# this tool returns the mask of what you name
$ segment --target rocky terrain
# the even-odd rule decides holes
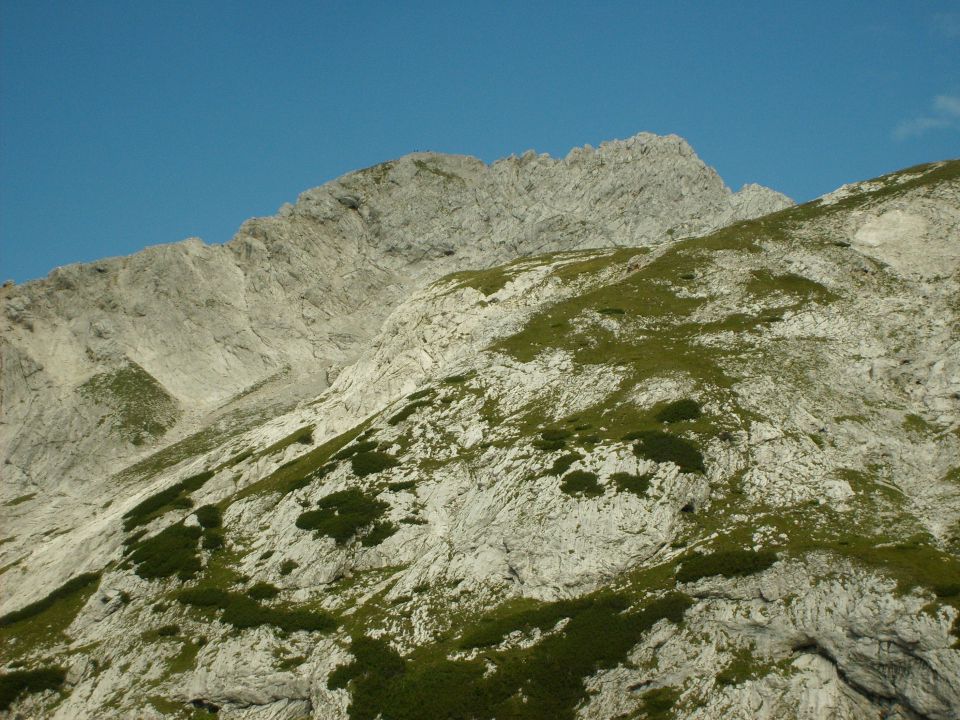
[[[3,345],[4,481],[2,705],[10,717],[381,718],[956,718],[960,692],[960,161],[936,163],[846,187],[798,208],[760,187],[731,194],[679,139],[642,136],[556,160],[530,154],[486,166],[471,159],[420,154],[354,174],[306,194],[274,219],[251,221],[224,247],[190,241],[121,260],[57,271],[44,281],[5,291]]]

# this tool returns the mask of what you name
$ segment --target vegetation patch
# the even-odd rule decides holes
[[[388,521],[374,522],[374,524],[370,531],[361,538],[361,545],[365,547],[370,547],[378,545],[397,532],[398,528],[394,523]]]
[[[50,666],[32,670],[20,670],[0,675],[0,711],[6,711],[22,695],[42,692],[48,690],[58,690],[64,683],[66,676],[66,670],[58,666]]]
[[[321,499],[318,503],[318,509],[303,513],[296,519],[296,527],[305,530],[312,530],[332,538],[339,545],[344,544],[383,515],[389,505],[366,495],[361,490],[352,489],[335,492]]]
[[[691,399],[682,399],[676,401],[670,402],[656,413],[655,417],[657,421],[665,423],[672,423],[690,420],[695,420],[701,417],[702,413],[699,403]]]
[[[95,375],[79,387],[80,394],[110,409],[111,416],[111,431],[137,446],[161,436],[180,419],[180,410],[177,402],[157,380],[136,363],[128,360],[125,365],[115,370]]]
[[[272,584],[267,582],[258,582],[251,586],[246,592],[248,596],[256,600],[267,600],[275,598],[280,592],[279,588]]]
[[[354,473],[359,477],[364,477],[370,475],[375,474],[398,465],[399,461],[390,454],[376,451],[368,451],[355,454],[351,459],[351,467]]]
[[[407,481],[401,481],[389,483],[388,482],[387,487],[390,491],[397,492],[414,489],[417,484],[415,480],[409,480]]]
[[[287,436],[256,453],[255,459],[269,456],[282,451],[294,444],[309,445],[313,444],[313,433],[315,426],[311,424],[296,430]]]
[[[582,470],[579,470],[570,472],[562,478],[560,489],[566,494],[574,496],[581,495],[589,497],[593,497],[602,495],[604,491],[603,487],[597,482],[597,475],[591,472]]]
[[[257,600],[247,594],[234,593],[214,588],[198,587],[182,591],[177,595],[180,603],[222,610],[221,621],[240,629],[270,625],[289,632],[297,631],[328,632],[336,629],[338,622],[326,612],[281,608],[261,605]]]
[[[430,406],[433,402],[430,400],[418,400],[420,401],[411,402],[393,416],[388,419],[388,424],[392,426],[396,425],[410,417],[415,412],[421,408]]]
[[[379,443],[374,440],[358,440],[338,452],[331,457],[331,461],[337,461],[349,459],[355,455],[362,452],[368,452],[376,449]]]
[[[552,627],[562,618],[570,619],[563,629],[544,638],[531,648],[487,652],[493,669],[488,672],[485,660],[452,661],[428,647],[416,651],[409,659],[401,656],[382,639],[355,637],[351,645],[353,661],[334,670],[328,681],[329,687],[351,690],[350,719],[371,720],[379,716],[400,720],[425,718],[524,718],[528,720],[573,720],[578,706],[588,697],[583,681],[600,670],[615,667],[658,621],[680,622],[692,601],[682,594],[672,593],[636,611],[629,610],[629,602],[619,595],[602,595],[577,601],[563,601],[555,607],[545,606],[513,617],[522,627]],[[488,647],[511,630],[505,622],[495,621],[481,634],[460,641],[478,647]]]
[[[134,528],[146,524],[169,511],[176,509],[186,509],[191,508],[193,504],[189,495],[201,487],[214,476],[214,471],[208,470],[187,478],[147,498],[123,515],[123,528],[126,533]]]
[[[705,472],[703,457],[696,445],[690,441],[670,433],[655,431],[640,431],[625,435],[624,440],[638,440],[634,447],[635,455],[658,463],[673,462],[683,473],[697,472],[701,473]]]
[[[726,577],[734,577],[750,575],[765,570],[774,564],[778,559],[776,553],[769,551],[737,550],[720,551],[707,555],[693,554],[684,559],[680,568],[676,574],[677,582],[692,582],[707,577],[719,575]]]
[[[542,431],[539,438],[533,442],[535,447],[545,451],[553,451],[565,448],[566,442],[573,434],[571,431],[563,428],[550,428]]]
[[[556,459],[548,472],[549,475],[561,477],[572,465],[583,457],[580,453],[572,452],[563,455]]]
[[[29,604],[18,610],[0,616],[0,628],[13,625],[35,617],[44,613],[60,602],[72,598],[86,590],[93,591],[95,583],[99,582],[101,574],[97,572],[82,574],[70,580],[41,599]]]
[[[200,507],[194,512],[201,527],[205,529],[213,529],[222,527],[222,514],[220,510],[217,506],[208,504]]]
[[[680,695],[679,690],[671,687],[660,687],[645,692],[642,697],[641,709],[647,720],[668,720],[674,717],[672,710]]]
[[[431,396],[435,391],[431,388],[426,388],[415,392],[407,396],[407,400],[413,401],[422,399]]]
[[[649,488],[652,475],[648,474],[641,475],[622,472],[611,474],[611,478],[619,492],[630,492],[642,497],[645,496]]]
[[[8,507],[13,507],[18,505],[29,501],[35,497],[37,493],[24,494],[26,495],[19,496],[3,504]]]
[[[170,577],[175,575],[182,580],[191,578],[202,568],[198,551],[198,542],[202,533],[201,529],[195,526],[187,527],[181,522],[166,528],[154,536],[138,543],[131,554],[131,560],[136,566],[135,571],[137,575],[145,579],[156,579]]]

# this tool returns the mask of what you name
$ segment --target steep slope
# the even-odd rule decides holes
[[[209,451],[168,455],[148,486],[129,483],[91,524],[48,538],[35,553],[16,537],[6,545],[25,555],[3,576],[14,589],[3,611],[39,602],[0,621],[9,680],[27,688],[12,707],[24,717],[94,717],[383,718],[954,718],[960,695],[960,161],[933,164],[845,188],[814,202],[696,237],[645,247],[592,249],[523,258],[497,268],[449,275],[412,295],[386,318],[372,345],[318,397]],[[42,599],[54,582],[81,570],[96,571]]]
[[[210,247],[197,239],[149,249],[130,257],[56,269],[47,279],[0,291],[0,454],[4,463],[3,500],[38,494],[61,494],[64,507],[102,493],[89,485],[154,450],[221,420],[224,433],[248,427],[234,422],[234,411],[251,411],[251,405],[291,405],[289,393],[273,403],[273,392],[253,392],[265,384],[274,389],[306,384],[318,391],[369,342],[388,313],[414,289],[453,271],[494,265],[531,253],[612,245],[646,245],[674,234],[696,234],[787,206],[787,198],[754,185],[732,194],[681,138],[642,134],[628,140],[574,151],[562,161],[531,153],[487,165],[473,158],[420,153],[360,171],[308,192],[273,217],[249,220],[228,244]]]

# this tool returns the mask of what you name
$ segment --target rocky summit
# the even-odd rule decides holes
[[[960,712],[960,160],[938,162],[849,185],[802,206],[758,185],[731,192],[681,138],[644,134],[555,158],[529,153],[487,165],[473,158],[419,153],[345,176],[306,193],[273,217],[250,220],[222,247],[192,239],[119,259],[57,269],[46,279],[0,290],[0,438],[3,520],[0,536],[0,715],[12,718],[233,718],[255,720],[612,719],[950,719]]]

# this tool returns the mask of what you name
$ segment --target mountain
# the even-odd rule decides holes
[[[307,193],[273,219],[250,221],[222,248],[191,241],[116,261],[56,271],[47,280],[4,291],[5,536],[3,542],[2,699],[11,717],[442,718],[953,718],[960,694],[960,160],[935,163],[848,186],[800,207],[756,186],[732,195],[681,139],[643,135],[557,160],[529,155],[492,164],[423,153],[354,174]]]

